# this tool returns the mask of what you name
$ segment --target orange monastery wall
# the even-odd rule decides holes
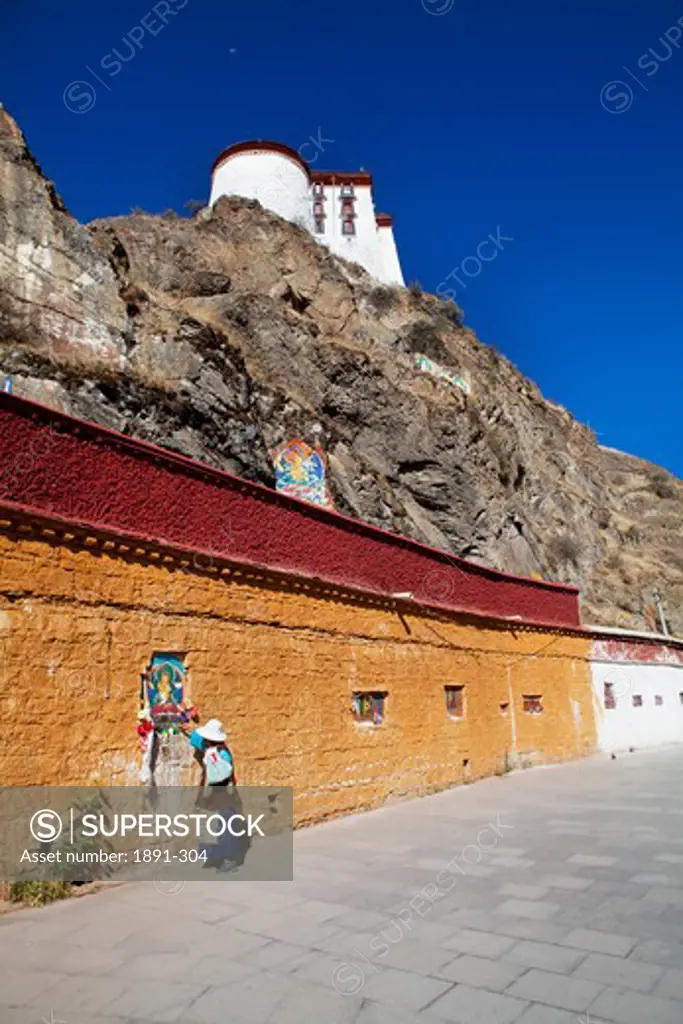
[[[0,523],[0,711],[4,725],[0,742],[0,784],[137,784],[139,765],[135,730],[141,675],[154,651],[184,652],[190,696],[203,718],[218,717],[225,723],[241,783],[293,785],[298,823],[376,805],[392,795],[425,792],[498,771],[516,755],[546,762],[582,755],[594,750],[596,739],[591,703],[590,640],[570,631],[538,629],[438,613],[293,579],[283,581],[258,572],[179,563],[160,552],[122,554],[115,541],[63,539],[27,525]],[[349,704],[354,690],[388,690],[383,724],[375,727],[354,723]],[[444,685],[465,685],[465,718],[456,722],[447,716]],[[542,694],[544,710],[539,716],[522,712],[522,694]]]

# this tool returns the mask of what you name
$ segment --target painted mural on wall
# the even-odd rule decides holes
[[[148,668],[145,681],[146,691],[146,700],[150,718],[154,726],[168,726],[187,721],[187,713],[185,709],[185,668],[179,656],[174,654],[155,654]]]
[[[419,372],[423,373],[437,380],[442,381],[456,388],[468,395],[472,391],[469,383],[462,377],[446,369],[425,355],[419,354],[415,356],[415,364]]]
[[[276,475],[276,489],[298,499],[330,509],[334,508],[326,477],[326,465],[324,452],[320,446],[312,447],[300,438],[293,441],[284,443],[271,451],[271,455]]]
[[[141,702],[137,725],[138,745],[142,756],[140,778],[141,784],[172,785],[181,785],[183,765],[186,743],[180,727],[197,717],[197,707],[190,705],[185,668],[182,655],[171,653],[154,653],[142,677]]]

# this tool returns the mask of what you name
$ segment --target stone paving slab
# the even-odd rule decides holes
[[[575,929],[564,939],[563,944],[577,949],[620,956],[627,956],[633,949],[637,942],[635,938],[631,936],[611,934],[587,929]]]
[[[552,971],[558,973],[571,973],[588,954],[584,951],[579,951],[562,947],[557,945],[526,940],[521,940],[504,954],[504,959],[529,968],[535,968]]]
[[[515,982],[509,989],[509,994],[526,1000],[573,1011],[585,1011],[601,992],[603,987],[598,983],[581,978],[570,977],[538,969],[531,969]]]
[[[188,884],[172,897],[161,894],[152,885],[130,884],[42,909],[9,914],[0,919],[0,1024],[40,1024],[42,1019],[78,1024],[366,1024],[644,1024],[683,1024],[683,747],[517,773],[307,829],[297,834],[294,883],[201,882]]]

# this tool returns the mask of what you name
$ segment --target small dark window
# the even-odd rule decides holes
[[[384,706],[387,693],[378,691],[369,692],[354,692],[352,697],[351,708],[354,719],[357,723],[380,725],[384,717]]]
[[[315,233],[325,233],[325,222],[324,218],[315,218]]]
[[[655,695],[654,702],[656,706],[662,706],[663,704],[663,699],[662,695]]]
[[[634,707],[643,707],[643,700],[642,695],[634,694],[632,697],[632,703]]]
[[[448,685],[444,687],[447,711],[451,718],[463,718],[465,715],[465,701],[464,686]]]
[[[354,201],[351,199],[344,199],[342,202],[342,212],[344,216],[354,216]]]
[[[527,695],[523,695],[523,711],[530,714],[541,714],[543,710],[542,699],[542,695]]]
[[[354,196],[354,190],[353,185],[349,183],[346,183],[341,185],[340,191],[342,196]]]
[[[500,703],[500,714],[503,716],[507,716],[509,713],[509,702],[505,701]]]
[[[604,682],[604,709],[616,709],[616,697],[614,691],[614,683]]]
[[[355,225],[353,219],[345,219],[343,222],[343,235],[355,235]]]
[[[323,185],[320,183],[314,183],[313,188],[313,194],[317,196],[323,196]]]
[[[324,214],[324,207],[322,201],[314,201],[314,213],[316,217],[322,217]]]

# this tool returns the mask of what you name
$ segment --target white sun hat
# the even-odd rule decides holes
[[[215,742],[224,742],[226,739],[226,735],[223,729],[222,724],[218,719],[211,719],[203,726],[197,728],[197,734],[204,739]]]

